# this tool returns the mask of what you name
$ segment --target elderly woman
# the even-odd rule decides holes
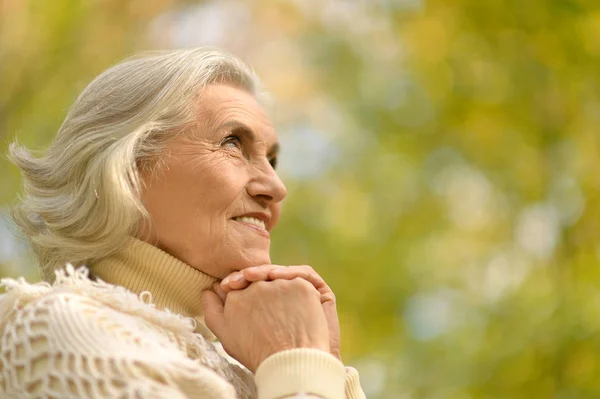
[[[340,362],[339,327],[332,290],[310,266],[272,266],[269,252],[271,231],[278,221],[286,189],[275,172],[279,146],[275,130],[261,103],[257,77],[235,57],[215,50],[191,49],[160,53],[127,60],[102,73],[78,97],[46,154],[37,158],[13,144],[10,155],[24,175],[24,194],[13,215],[38,256],[44,283],[30,285],[21,280],[3,279],[7,292],[0,298],[0,396],[11,398],[285,398],[301,396],[323,398],[364,398],[356,371]]]

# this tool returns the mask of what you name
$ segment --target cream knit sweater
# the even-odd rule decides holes
[[[203,322],[200,296],[202,291],[217,281],[151,245],[132,239],[123,250],[90,267],[91,273],[98,281],[89,280],[87,268],[58,270],[55,284],[28,284],[23,280],[2,279],[1,284],[8,292],[0,296],[0,398],[7,398],[241,398],[285,398],[303,394],[329,399],[363,399],[364,395],[355,369],[346,367],[329,353],[311,349],[293,349],[274,354],[261,364],[254,375],[225,354]]]

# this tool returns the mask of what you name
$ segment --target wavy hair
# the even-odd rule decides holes
[[[42,156],[36,157],[15,142],[10,146],[9,157],[20,168],[23,178],[23,193],[13,211],[13,219],[25,234],[38,258],[42,279],[53,282],[55,269],[63,266],[68,262],[75,265],[92,263],[119,250],[129,237],[139,234],[142,222],[149,219],[141,200],[140,165],[154,164],[159,160],[167,140],[194,123],[198,97],[205,86],[214,83],[230,84],[250,92],[259,98],[259,81],[251,69],[235,56],[214,49],[196,48],[145,54],[128,59],[108,69],[96,78],[83,90],[70,109],[53,142]]]

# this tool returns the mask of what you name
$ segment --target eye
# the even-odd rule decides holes
[[[241,149],[242,146],[240,137],[234,134],[233,134],[224,138],[221,144],[223,147],[237,149]]]
[[[276,169],[277,165],[278,159],[277,157],[274,157],[270,159],[269,162],[273,169]]]

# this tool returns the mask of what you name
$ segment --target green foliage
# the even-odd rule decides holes
[[[500,1],[459,0],[350,2],[258,1],[247,7],[234,2],[118,1],[85,2],[62,0],[50,2],[6,0],[0,7],[0,130],[3,152],[14,138],[33,148],[43,147],[52,139],[68,106],[93,75],[135,50],[193,44],[219,44],[251,61],[279,103],[273,111],[285,149],[281,173],[290,191],[282,220],[274,235],[274,259],[280,264],[311,264],[321,272],[338,296],[345,358],[357,364],[369,398],[594,398],[600,396],[600,338],[599,200],[600,112],[598,69],[600,54],[600,10],[592,0]],[[0,258],[6,275],[34,274],[31,256],[20,251],[1,250],[15,243],[0,229]],[[17,197],[19,182],[17,171],[3,162],[0,203],[7,206]]]

